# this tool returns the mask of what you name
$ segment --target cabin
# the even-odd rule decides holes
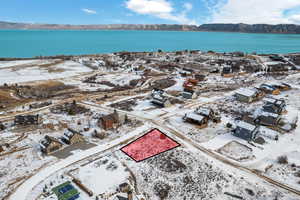
[[[24,125],[22,126],[31,125],[38,125],[39,123],[39,115],[18,115],[20,116],[16,116],[14,120],[14,124],[17,125]]]
[[[259,99],[260,95],[261,96],[263,95],[260,93],[255,89],[239,88],[241,89],[239,89],[235,92],[234,96],[236,99],[237,100],[243,102],[250,103],[258,99]]]
[[[117,111],[116,110],[111,114],[105,115],[99,118],[98,122],[98,126],[103,128],[104,130],[108,130],[116,128],[120,125],[119,119],[119,115]]]
[[[196,114],[201,115],[207,117],[210,121],[211,119],[214,123],[218,123],[221,122],[221,118],[218,113],[216,113],[213,109],[204,107],[198,107],[195,111]]]
[[[271,85],[267,84],[261,84],[259,88],[258,89],[266,93],[267,94],[278,95],[280,94],[280,90]]]
[[[283,99],[268,98],[264,98],[265,105],[264,103],[263,107],[263,111],[277,114],[281,114],[285,111],[286,105],[285,100]]]
[[[233,135],[242,139],[249,141],[253,141],[256,137],[259,132],[259,127],[255,125],[253,125],[243,121],[239,121],[236,125],[236,127],[234,131],[233,130]]]
[[[192,113],[188,113],[184,115],[183,120],[186,122],[200,126],[199,128],[206,128],[208,125],[208,118],[204,116],[197,114],[194,112],[190,112]]]
[[[151,102],[153,104],[160,107],[167,107],[171,106],[171,104],[168,98],[164,95],[164,91],[162,90],[153,90],[151,96],[152,97]]]
[[[44,139],[40,142],[40,147],[42,152],[48,155],[55,151],[59,150],[60,149],[63,147],[63,144],[57,139],[53,137],[46,135]]]
[[[278,126],[280,122],[281,118],[280,115],[272,113],[266,112],[262,112],[257,118],[257,120],[260,125],[269,126]]]
[[[62,138],[64,142],[70,145],[77,144],[75,143],[80,143],[85,141],[84,136],[78,132],[72,129],[68,128],[66,132],[64,133],[63,138]]]

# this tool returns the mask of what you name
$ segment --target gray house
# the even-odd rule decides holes
[[[236,99],[237,100],[243,102],[250,103],[256,100],[259,94],[257,90],[256,89],[252,89],[242,88],[238,90],[237,90],[234,95]]]
[[[151,95],[152,99],[151,98],[151,103],[160,107],[166,107],[171,106],[171,104],[168,98],[164,95],[164,91],[162,90],[153,90]]]
[[[280,115],[272,113],[266,112],[262,112],[257,118],[258,122],[260,125],[269,126],[278,126],[280,122],[281,119]]]
[[[266,112],[274,113],[276,114],[280,114],[285,111],[286,105],[285,100],[281,99],[267,98],[265,98],[264,101],[265,101],[265,105],[263,106],[263,110]]]
[[[213,109],[205,107],[198,107],[195,111],[195,113],[206,117],[210,120],[211,120],[216,123],[217,123],[221,122],[221,118],[219,114],[214,111]]]
[[[186,122],[200,126],[198,127],[200,128],[206,128],[208,125],[208,117],[200,115],[194,112],[190,112],[192,113],[187,113],[183,116],[183,120]]]
[[[254,140],[259,132],[259,127],[248,123],[243,121],[239,121],[236,125],[236,129],[233,131],[233,135],[240,138],[245,140],[250,141]]]

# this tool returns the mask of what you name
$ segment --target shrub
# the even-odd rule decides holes
[[[294,176],[296,177],[300,177],[300,171],[299,171],[295,173]]]
[[[280,156],[277,158],[277,162],[280,164],[288,164],[288,160],[287,156]]]

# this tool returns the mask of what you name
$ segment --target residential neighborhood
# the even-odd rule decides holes
[[[0,199],[7,200],[182,200],[202,199],[293,200],[299,199],[300,191],[300,149],[299,120],[300,98],[300,72],[295,61],[300,58],[299,54],[277,55],[273,54],[221,53],[207,51],[189,50],[170,52],[161,50],[150,52],[125,52],[79,56],[40,57],[35,59],[0,61],[0,71],[5,68],[12,74],[0,79]],[[38,73],[27,76],[33,70]]]

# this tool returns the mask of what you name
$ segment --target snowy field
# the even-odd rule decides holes
[[[225,195],[228,193],[236,195],[248,200],[263,200],[270,199],[293,200],[297,200],[294,196],[263,183],[255,179],[249,179],[244,177],[243,174],[238,175],[235,171],[217,162],[211,161],[197,152],[193,149],[189,149],[177,148],[177,149],[163,153],[153,158],[148,159],[144,162],[137,163],[127,158],[121,153],[117,155],[122,159],[127,159],[126,163],[136,175],[138,183],[138,187],[144,191],[146,195],[145,196],[152,200],[158,200],[162,199],[169,200],[195,199],[212,200],[233,200],[231,196]]]
[[[28,67],[12,68],[6,68],[0,69],[0,84],[4,84],[5,83],[9,84],[27,82],[42,80],[46,80],[57,79],[74,76],[85,72],[89,72],[93,71],[89,68],[85,66],[72,61],[66,61],[60,64],[51,66],[46,68],[33,65]]]
[[[106,193],[115,192],[120,184],[127,182],[130,175],[124,166],[117,160],[110,155],[102,158],[98,160],[76,170],[72,172],[72,175],[77,178],[87,187],[95,194],[100,195],[98,194]]]

